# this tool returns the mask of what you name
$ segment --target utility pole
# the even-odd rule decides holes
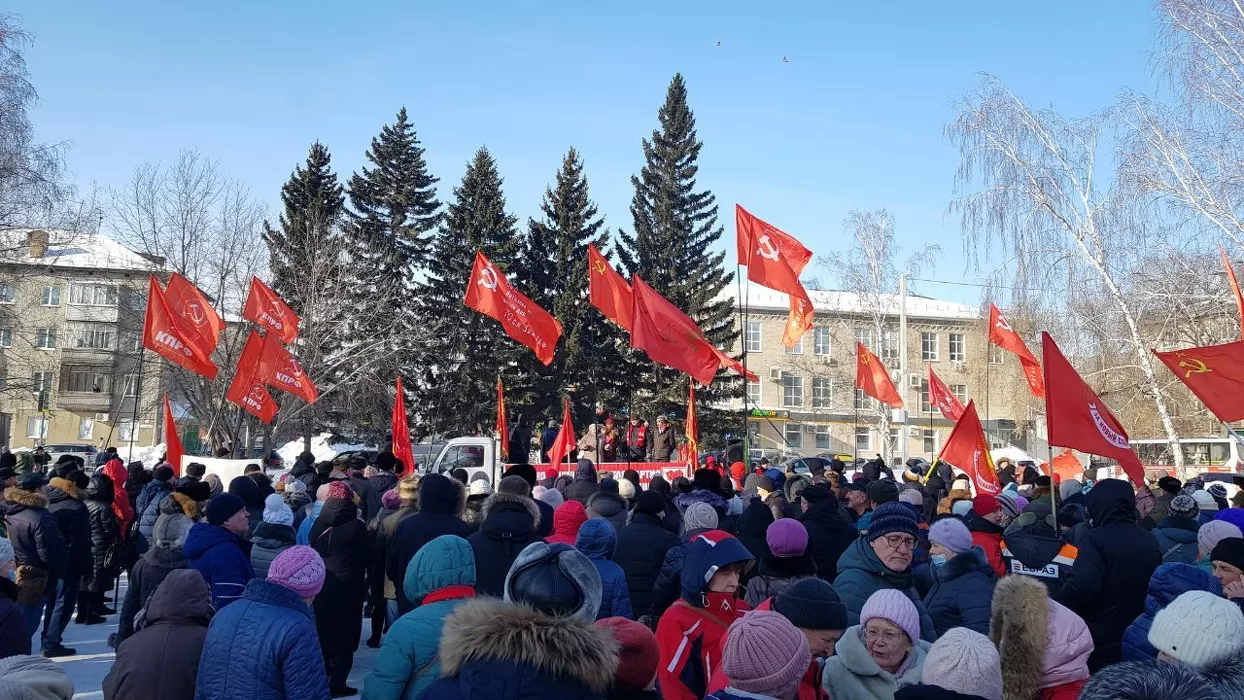
[[[899,331],[900,379],[899,386],[903,387],[901,396],[908,392],[908,328],[906,308],[907,284],[907,274],[905,270],[900,276],[899,283]],[[897,409],[901,416],[899,438],[901,465],[905,465],[908,458],[908,447],[907,420],[909,412],[906,408],[909,402],[905,400],[903,409]]]

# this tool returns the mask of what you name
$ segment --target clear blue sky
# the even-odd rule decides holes
[[[955,101],[984,71],[1001,76],[1019,95],[1075,116],[1106,108],[1122,88],[1151,89],[1149,57],[1156,25],[1152,7],[1142,0],[1053,0],[1041,3],[957,2],[523,2],[242,2],[235,0],[197,3],[10,0],[8,7],[36,38],[27,60],[42,99],[34,115],[42,139],[74,141],[69,163],[79,184],[121,184],[138,162],[171,158],[181,148],[197,148],[249,185],[276,213],[279,187],[316,139],[329,146],[342,181],[359,165],[371,138],[402,104],[408,107],[446,199],[475,149],[486,144],[500,164],[510,209],[523,219],[536,213],[543,192],[571,144],[584,155],[593,195],[612,229],[629,226],[630,176],[642,166],[640,139],[651,133],[669,80],[676,71],[685,74],[702,141],[701,184],[715,191],[731,238],[734,201],[799,237],[818,254],[841,245],[843,218],[849,209],[887,207],[895,214],[900,239],[910,248],[934,241],[944,248],[938,276],[959,280],[965,277],[958,223],[946,215],[958,157],[942,135]],[[922,292],[976,303],[977,290],[925,285]],[[810,270],[832,286],[832,273]]]

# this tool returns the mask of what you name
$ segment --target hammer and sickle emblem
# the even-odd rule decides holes
[[[186,306],[184,314],[187,319],[191,321],[196,325],[200,326],[205,324],[206,320],[206,316],[200,305],[196,302],[192,302]]]
[[[868,364],[872,361],[871,360],[870,356],[867,354],[863,354],[860,359],[864,364]]]
[[[1202,360],[1192,358],[1180,361],[1179,366],[1187,370],[1184,374],[1185,380],[1193,374],[1207,373],[1212,371]]]
[[[498,282],[496,274],[491,266],[486,266],[481,270],[480,280],[476,283],[483,286],[492,291],[496,291],[498,287]]]
[[[1007,332],[1013,332],[1013,329],[1009,323],[1005,318],[999,316],[996,326]]]
[[[760,237],[758,243],[758,254],[762,257],[776,262],[779,258],[779,251],[767,234]]]
[[[594,269],[598,274],[605,275],[605,267],[604,262],[600,260],[596,260],[594,263]]]

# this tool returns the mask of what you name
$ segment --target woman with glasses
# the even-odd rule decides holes
[[[922,667],[931,644],[921,639],[921,615],[912,600],[900,590],[884,589],[871,594],[860,612],[860,624],[848,628],[835,647],[835,655],[826,660],[823,677],[823,686],[835,700],[891,700],[898,689],[921,683]]]

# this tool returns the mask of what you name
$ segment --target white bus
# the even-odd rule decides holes
[[[1236,439],[1229,437],[1221,437],[1180,439],[1180,446],[1183,453],[1185,469],[1198,472],[1213,472],[1236,473],[1241,471],[1240,448]],[[1164,471],[1171,475],[1176,475],[1172,452],[1168,441],[1164,439],[1137,439],[1130,442],[1149,475]]]

